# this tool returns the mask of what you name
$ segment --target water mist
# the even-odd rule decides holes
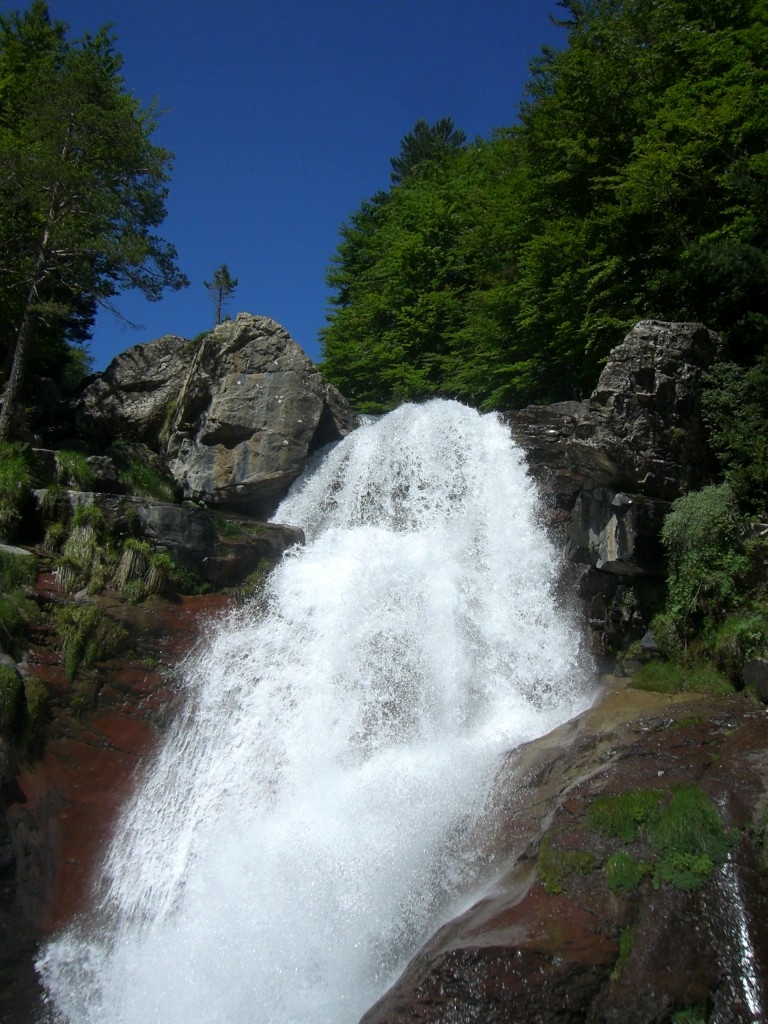
[[[575,631],[552,599],[556,557],[536,521],[535,495],[518,452],[497,420],[453,403],[439,401],[404,407],[356,431],[299,481],[274,518],[303,526],[308,544],[290,552],[269,579],[265,598],[217,623],[209,643],[180,668],[185,706],[119,822],[90,911],[43,950],[38,966],[49,996],[52,1020],[109,1024],[352,1024],[379,997],[430,932],[465,900],[482,873],[477,850],[482,811],[501,753],[552,728],[586,704]]]

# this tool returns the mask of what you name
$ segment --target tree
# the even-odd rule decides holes
[[[217,326],[222,320],[222,313],[225,303],[233,296],[238,284],[238,279],[232,278],[225,262],[213,274],[211,282],[203,282],[214,302]]]
[[[81,341],[88,338],[98,304],[109,306],[111,298],[126,288],[138,288],[150,300],[158,300],[166,288],[179,289],[189,283],[176,264],[175,248],[151,232],[164,219],[171,154],[150,141],[158,120],[155,103],[145,107],[126,91],[120,73],[122,60],[107,29],[69,43],[64,23],[51,22],[45,0],[33,0],[28,12],[0,16],[0,262],[5,323],[3,329],[10,367],[0,420],[0,440],[9,438],[19,405],[30,355],[39,347],[62,345],[62,339]]]
[[[455,153],[464,146],[466,139],[464,132],[456,128],[450,118],[443,118],[430,125],[423,119],[417,121],[412,131],[402,138],[399,156],[390,159],[392,170],[390,177],[393,184],[400,184],[408,178],[422,170],[430,164],[438,163],[445,157]]]

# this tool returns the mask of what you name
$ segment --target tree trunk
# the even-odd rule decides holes
[[[24,379],[27,360],[32,341],[34,325],[34,307],[38,299],[39,288],[46,275],[47,252],[53,215],[50,211],[38,254],[34,272],[17,337],[11,369],[6,387],[0,412],[0,443],[11,439]]]

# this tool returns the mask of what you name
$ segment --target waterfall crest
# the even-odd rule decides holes
[[[387,987],[426,936],[460,904],[481,873],[475,837],[498,758],[507,749],[544,733],[587,703],[576,634],[552,598],[556,558],[536,520],[535,496],[520,455],[497,420],[449,401],[404,407],[354,432],[300,479],[274,518],[304,527],[308,544],[291,552],[269,578],[265,602],[255,602],[218,623],[209,642],[181,668],[186,704],[117,827],[91,914],[48,944],[37,964],[52,1003],[51,1020],[108,1024],[253,1024],[353,1024]]]

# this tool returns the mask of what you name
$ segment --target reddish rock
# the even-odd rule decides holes
[[[765,810],[768,797],[768,715],[743,694],[727,698],[663,698],[626,690],[614,693],[587,714],[511,755],[499,776],[486,851],[498,874],[488,893],[462,916],[444,926],[414,959],[391,990],[362,1019],[361,1024],[443,1024],[447,1021],[469,1024],[649,1024],[670,1021],[675,1012],[697,1008],[705,1020],[722,1024],[755,1024],[766,1019],[768,964],[768,882],[765,869]],[[682,891],[662,879],[647,877],[629,892],[612,892],[606,882],[605,860],[624,846],[589,829],[587,809],[595,797],[642,788],[669,790],[697,785],[716,804],[726,827],[737,830],[731,855],[698,891]],[[566,871],[558,887],[545,888],[536,863],[545,842],[555,851],[555,864],[567,865],[568,854],[589,852],[593,859],[586,869]],[[632,853],[654,859],[638,840]]]

